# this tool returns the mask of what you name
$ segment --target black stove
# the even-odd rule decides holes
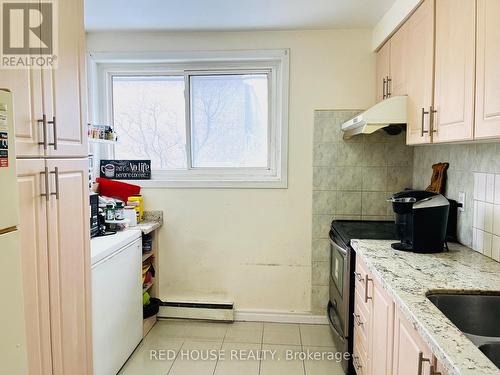
[[[394,221],[370,221],[348,220],[334,220],[331,225],[332,231],[339,236],[341,240],[345,245],[349,246],[351,239],[393,240],[397,240],[396,226]]]
[[[330,235],[331,253],[330,260],[331,264],[330,269],[329,300],[327,311],[337,350],[350,353],[352,357],[341,362],[345,374],[355,374],[352,358],[353,348],[353,334],[354,290],[355,252],[350,245],[351,239],[397,240],[396,223],[391,221],[334,220],[331,225]]]

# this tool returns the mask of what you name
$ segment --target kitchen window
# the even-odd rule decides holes
[[[153,180],[139,182],[146,187],[204,187],[287,188],[288,51],[249,52],[221,53],[193,53],[189,56],[164,56],[160,64],[154,58],[141,61],[98,55],[91,55],[91,68],[94,72],[91,84],[94,99],[93,114],[98,123],[111,123],[120,138],[111,153],[102,152],[102,158],[111,157],[119,159],[151,159]]]

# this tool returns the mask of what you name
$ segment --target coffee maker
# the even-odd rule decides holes
[[[447,247],[446,240],[450,203],[444,196],[431,192],[415,190],[408,190],[393,195],[389,200],[392,204],[396,219],[397,234],[400,242],[391,245],[395,250],[429,253],[442,252]]]

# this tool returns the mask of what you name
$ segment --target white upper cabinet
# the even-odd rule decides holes
[[[500,13],[500,1],[496,0],[477,0],[477,38],[476,61],[476,105],[475,128],[475,137],[479,139],[500,137],[500,29],[500,24],[497,17]]]
[[[43,114],[42,103],[41,69],[26,69],[14,70],[0,69],[0,87],[9,89],[12,92],[16,143],[16,154],[22,156],[44,156],[43,139],[43,128],[37,120],[41,120]]]
[[[435,17],[436,27],[435,66],[434,113],[429,114],[433,117],[433,142],[439,142],[463,141],[473,139],[474,121],[475,56],[475,22],[476,0],[437,0]]]
[[[407,27],[407,44],[412,48],[407,48],[406,65],[406,86],[408,98],[407,111],[407,143],[411,145],[430,143],[431,139],[430,134],[430,123],[429,110],[433,103],[434,54],[434,0],[425,0],[406,23]]]
[[[57,69],[47,70],[44,76],[44,83],[45,113],[47,117],[50,142],[55,143],[49,150],[50,156],[88,156],[86,109],[85,40],[83,20],[83,1],[79,0],[58,1],[58,34]]]
[[[390,62],[391,44],[388,40],[384,45],[378,52],[376,56],[376,98],[377,102],[386,99],[388,95],[388,81],[390,74]]]
[[[376,98],[377,102],[395,96],[402,95],[406,95],[406,72],[407,28],[404,24],[381,48],[378,52],[376,57]]]
[[[55,53],[57,57],[57,66],[53,69],[45,69],[37,68],[17,70],[13,69],[0,69],[0,86],[11,90],[14,98],[14,114],[17,157],[42,157],[46,156],[71,157],[84,157],[88,156],[86,109],[85,40],[83,22],[83,0],[65,0],[57,2],[57,27],[55,31],[58,47]]]
[[[390,43],[391,47],[390,54],[390,71],[388,85],[388,97],[394,96],[407,95],[407,89],[406,74],[407,66],[406,61],[409,47],[408,42],[408,26],[406,23],[392,36]]]
[[[389,95],[408,95],[407,128],[407,145],[435,143],[465,142],[477,139],[500,139],[500,48],[500,24],[496,21],[500,12],[500,2],[496,0],[424,0],[403,25],[379,51],[377,55],[377,100],[382,99],[382,94],[386,95],[384,80],[389,70]],[[405,69],[398,68],[397,61],[405,61]]]

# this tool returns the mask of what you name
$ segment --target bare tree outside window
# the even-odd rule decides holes
[[[191,77],[191,116],[192,138],[192,155],[194,167],[231,167],[264,168],[268,167],[268,86],[267,74],[254,74],[252,75],[197,75]]]
[[[153,170],[185,170],[188,166],[188,156],[186,152],[186,135],[189,131],[191,143],[191,162],[193,168],[269,168],[268,74],[215,74],[211,75],[190,75],[190,128],[186,130],[185,76],[113,76],[112,85],[114,126],[119,136],[119,142],[115,147],[115,157],[119,159],[151,159]]]
[[[113,106],[114,124],[119,137],[119,142],[115,147],[115,157],[119,159],[151,159],[153,169],[185,169],[187,165],[185,149],[186,140],[185,117],[184,82],[184,76],[113,76]]]

